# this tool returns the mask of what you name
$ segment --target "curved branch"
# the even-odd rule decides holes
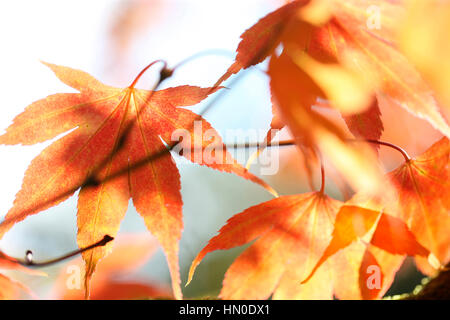
[[[114,239],[114,238],[108,235],[104,235],[103,239],[87,247],[76,250],[69,253],[63,256],[43,262],[33,262],[33,253],[29,249],[26,253],[26,257],[24,261],[18,259],[14,259],[16,263],[26,266],[31,267],[43,267],[51,265],[62,261],[87,251],[91,250],[95,248],[104,246],[108,243]]]

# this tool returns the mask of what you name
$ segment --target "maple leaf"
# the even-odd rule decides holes
[[[345,133],[335,124],[323,115],[310,107],[319,95],[313,92],[320,93],[320,88],[308,79],[307,75],[298,67],[286,53],[282,53],[279,57],[273,56],[270,61],[269,66],[270,83],[272,92],[278,104],[281,115],[300,147],[314,154],[316,148],[331,161],[336,168],[340,170],[355,189],[364,189],[377,191],[383,182],[382,174],[377,165],[376,158],[369,146],[356,146],[348,143]]]
[[[361,239],[354,242],[347,247],[339,251],[319,268],[316,273],[307,283],[314,280],[322,268],[327,268],[327,263],[333,265],[334,285],[334,292],[336,297],[342,300],[372,300],[382,298],[394,281],[397,272],[403,263],[405,255],[392,254],[373,245],[364,243]]]
[[[271,128],[278,128],[287,123],[299,144],[306,144],[306,149],[318,146],[320,151],[327,153],[334,164],[344,175],[355,188],[366,185],[368,181],[358,181],[358,175],[352,176],[352,168],[357,168],[359,172],[369,171],[373,173],[371,180],[376,186],[375,171],[353,147],[343,144],[341,133],[310,109],[321,98],[329,101],[331,106],[341,111],[351,132],[358,137],[373,139],[381,134],[383,128],[378,107],[374,107],[373,98],[382,99],[393,105],[401,106],[416,116],[427,120],[436,128],[448,136],[450,132],[449,126],[441,114],[429,86],[403,55],[392,44],[396,37],[396,19],[404,10],[400,2],[388,2],[376,0],[350,1],[334,0],[330,1],[293,1],[267,15],[241,35],[242,39],[238,47],[236,61],[218,82],[219,83],[234,73],[260,62],[270,55],[271,61],[268,72],[271,78],[272,95],[276,98],[281,115],[271,124]],[[324,133],[335,142],[337,147],[333,149],[332,144],[320,145],[307,130],[311,126],[300,126],[292,121],[294,111],[310,121],[323,124]],[[375,6],[380,12],[380,28],[369,28],[368,22],[371,18],[367,9]],[[283,90],[283,86],[294,87],[303,93],[296,95],[290,90]],[[279,57],[275,50],[278,44],[282,44],[284,53]],[[282,67],[281,61],[290,59],[292,63],[289,68]],[[290,92],[291,96],[291,104],[280,101]],[[367,119],[371,121],[371,126],[361,127],[360,122]],[[306,158],[315,159],[308,150]],[[341,161],[344,156],[350,161]],[[305,110],[298,110],[301,106]]]
[[[360,71],[373,82],[376,94],[382,94],[391,101],[392,105],[399,105],[416,116],[425,119],[444,134],[449,136],[450,130],[448,125],[440,113],[439,108],[428,85],[414,67],[400,52],[396,47],[398,17],[403,17],[404,9],[402,2],[390,2],[375,0],[366,0],[362,1],[356,0],[345,1],[341,0],[328,1],[333,13],[333,17],[327,24],[320,28],[318,33],[314,39],[315,43],[314,47],[323,55],[330,55],[342,63],[347,64],[352,61]],[[379,27],[371,28],[368,24],[370,17],[367,9],[376,6],[379,13]]]
[[[368,140],[378,140],[381,136],[383,132],[384,128],[383,123],[381,119],[381,111],[379,105],[379,98],[374,98],[369,108],[363,112],[349,115],[341,115],[345,122],[349,130],[355,138],[363,139]],[[320,100],[315,103],[315,106],[327,109],[331,108],[328,102]],[[380,146],[374,143],[373,147],[378,150]]]
[[[310,2],[314,5],[314,1],[295,1],[282,7],[259,20],[256,24],[241,35],[242,40],[237,49],[236,61],[218,81],[218,85],[234,73],[259,63],[272,54],[279,43],[290,45],[291,49],[296,49],[291,45],[295,42],[299,49],[312,43],[313,40],[308,39],[317,27],[310,25],[308,19],[314,15],[309,7]],[[304,55],[298,58],[302,60],[304,74],[299,74],[304,84],[319,87],[312,91],[305,90],[312,99],[310,102],[315,102],[314,97],[319,94],[323,96],[327,93],[335,105],[347,112],[355,108],[359,109],[367,104],[365,91],[368,89],[360,83],[362,78],[337,65],[322,65]],[[342,89],[356,86],[359,90],[353,90],[353,95],[341,93]]]
[[[322,263],[341,250],[348,247],[358,239],[362,238],[369,233],[366,242],[393,254],[415,256],[418,265],[422,272],[429,274],[436,272],[428,263],[436,257],[441,265],[445,265],[450,260],[449,235],[448,231],[450,226],[449,173],[449,164],[450,144],[448,138],[444,137],[429,148],[426,152],[415,159],[409,159],[405,153],[407,161],[398,168],[387,174],[387,180],[392,184],[394,194],[382,195],[376,198],[371,198],[364,194],[358,194],[341,208],[337,216],[332,241],[315,267],[312,276]],[[370,297],[378,294],[367,290],[363,295]],[[373,210],[353,205],[360,204],[375,209]],[[339,253],[340,260],[345,259],[345,253]],[[372,256],[368,255],[364,259],[373,260]],[[392,215],[384,214],[384,210]]]
[[[228,249],[246,244],[256,239],[257,240],[235,260],[226,273],[221,292],[219,297],[223,299],[268,299],[273,292],[276,296],[278,284],[285,274],[294,268],[298,268],[297,273],[306,274],[318,260],[331,239],[331,235],[335,216],[341,203],[319,192],[280,197],[249,208],[229,219],[218,235],[211,239],[206,247],[202,249],[192,263],[189,273],[189,282],[192,278],[198,264],[211,251]],[[318,290],[314,293],[322,298],[331,298],[330,291]],[[328,277],[317,277],[317,281],[323,286],[328,281]],[[304,291],[315,292],[312,287]]]
[[[432,274],[436,272],[434,264],[431,268],[429,262],[436,258],[442,266],[447,264],[450,259],[450,249],[448,245],[450,238],[448,231],[450,226],[449,173],[449,166],[450,144],[448,138],[443,137],[417,158],[411,159],[405,154],[406,162],[386,175],[388,181],[392,185],[394,193],[381,195],[375,198],[362,194],[356,194],[349,204],[361,204],[372,209],[359,208],[358,210],[350,210],[355,207],[346,206],[342,207],[337,219],[333,240],[315,269],[330,256],[351,244],[357,237],[361,237],[376,225],[375,232],[370,240],[373,245],[394,254],[401,254],[414,255],[419,268],[423,273]],[[385,215],[383,211],[388,212],[394,216]],[[360,220],[356,228],[355,223]],[[377,215],[379,220],[376,224]],[[359,218],[355,219],[356,214]],[[342,222],[338,223],[339,218]]]
[[[175,297],[181,299],[181,294],[178,264],[178,244],[182,230],[182,201],[180,191],[180,177],[176,166],[166,146],[171,144],[172,133],[179,129],[187,130],[192,141],[200,141],[195,152],[184,155],[187,159],[223,172],[233,173],[259,184],[274,193],[273,189],[238,164],[227,151],[219,136],[207,121],[190,111],[179,107],[197,104],[218,89],[183,86],[156,91],[139,90],[134,87],[145,68],[128,88],[123,89],[111,87],[103,84],[85,72],[61,66],[45,63],[62,82],[76,89],[79,93],[55,94],[31,104],[24,112],[16,117],[13,123],[0,138],[0,144],[32,144],[50,139],[69,130],[74,129],[42,151],[31,163],[26,172],[21,189],[17,194],[13,205],[0,226],[0,237],[16,223],[31,215],[55,205],[68,198],[79,188],[77,223],[78,229],[77,240],[79,247],[85,247],[101,239],[106,234],[114,237],[126,212],[130,197],[149,230],[160,242],[166,255],[172,279],[172,285]],[[83,253],[87,271],[85,281],[86,295],[89,295],[89,281],[99,260],[111,250],[111,244]],[[203,132],[215,133],[215,143],[222,147],[222,158],[216,158],[213,151],[206,152],[210,141],[203,139]],[[202,130],[193,130],[193,121],[201,121]]]
[[[389,40],[395,38],[395,32],[387,20],[394,21],[401,7],[399,3],[387,3],[383,1],[348,1],[336,0],[331,2],[335,11],[334,18],[322,29],[321,36],[317,38],[319,47],[335,57],[344,64],[351,60],[356,66],[374,85],[374,89],[377,94],[382,94],[391,101],[392,105],[398,105],[420,118],[425,119],[444,134],[450,136],[450,128],[440,113],[439,108],[428,85],[413,66]],[[375,36],[371,29],[367,27],[367,17],[365,4],[374,4],[380,6],[381,14],[384,18],[381,25],[383,32],[379,32],[380,36]],[[386,10],[388,6],[393,10]]]
[[[360,138],[370,140],[378,140],[381,136],[384,128],[380,117],[381,113],[379,108],[377,99],[373,99],[373,103],[371,105],[368,109],[361,113],[345,116],[343,117],[350,131],[356,138]],[[375,147],[377,149],[380,147],[376,144]]]
[[[217,81],[215,86],[219,85],[232,75],[242,70],[259,63],[266,59],[276,48],[280,42],[282,34],[288,21],[292,19],[295,14],[295,10],[309,2],[309,0],[299,0],[286,5],[270,13],[261,19],[253,26],[244,32],[241,36],[241,41],[237,49],[237,55],[234,63],[228,69],[222,77]]]
[[[362,77],[353,71],[338,64],[337,58],[329,54],[316,45],[314,41],[320,27],[309,23],[306,11],[309,7],[309,1],[295,1],[271,13],[257,23],[243,34],[235,62],[218,82],[219,83],[233,73],[261,61],[266,57],[271,55],[268,73],[271,78],[272,99],[279,108],[281,116],[272,122],[271,128],[280,128],[282,123],[287,123],[296,139],[299,146],[310,162],[316,158],[314,150],[320,141],[319,149],[326,152],[334,162],[335,166],[342,170],[353,186],[374,188],[378,186],[380,173],[367,158],[367,153],[362,154],[356,149],[345,144],[343,133],[327,119],[310,109],[319,98],[326,99],[345,114],[369,107],[371,98],[370,89]],[[280,42],[285,48],[279,57],[272,52]],[[356,170],[366,175],[351,173]],[[319,131],[315,126],[316,124],[322,127]],[[301,123],[291,119],[302,119]],[[302,50],[308,47],[307,54]],[[267,140],[272,138],[269,132]],[[370,178],[362,179],[363,175]]]
[[[155,252],[158,248],[158,244],[155,238],[151,237],[147,232],[143,234],[120,234],[117,238],[111,254],[100,261],[96,272],[92,279],[91,290],[91,300],[119,300],[143,298],[159,298],[172,296],[169,289],[162,285],[150,284],[129,280],[120,280],[120,275],[128,275],[135,270],[143,266]],[[53,297],[58,298],[60,297],[65,300],[80,300],[84,298],[83,290],[75,285],[72,287],[68,287],[67,283],[72,283],[74,274],[67,267],[78,266],[81,270],[83,263],[81,258],[71,262],[69,266],[65,267],[56,281],[53,291]]]
[[[348,205],[341,207],[342,203],[319,192],[305,194],[280,197],[250,208],[232,217],[220,231],[196,257],[191,266],[188,283],[192,278],[196,268],[202,259],[211,251],[229,249],[257,240],[235,260],[226,273],[220,297],[224,299],[268,299],[272,293],[274,299],[331,299],[334,293],[341,299],[373,299],[381,297],[389,287],[406,254],[427,256],[430,252],[418,243],[406,224],[399,219],[379,212]],[[378,268],[380,285],[373,287],[366,286],[369,271],[374,267]],[[339,254],[329,262],[329,257],[341,250]],[[370,238],[368,244],[363,241],[368,233]]]
[[[384,275],[381,271],[380,263],[370,250],[372,246],[377,247],[389,253],[398,256],[392,261],[388,261],[391,266],[395,268],[393,274],[397,270],[403,260],[405,255],[416,256],[429,256],[429,251],[420,244],[416,239],[405,223],[400,219],[385,213],[351,205],[345,205],[340,208],[336,218],[332,239],[328,246],[324,251],[322,256],[312,270],[311,274],[301,282],[306,284],[322,264],[339,251],[349,247],[357,241],[361,241],[363,245],[356,245],[345,252],[341,252],[341,256],[332,262],[337,265],[344,263],[338,260],[346,259],[352,262],[357,262],[358,269],[354,268],[353,271],[357,270],[359,274],[358,279],[358,288],[363,299],[373,299],[379,297],[383,293],[381,284],[383,284],[385,289],[389,288],[383,281]],[[379,270],[380,282],[378,286],[371,287],[366,285],[368,272],[370,274],[370,269]],[[348,298],[348,295],[355,295],[351,291],[351,285],[347,287],[340,298]],[[335,280],[339,284],[339,278]],[[346,285],[340,285],[342,289]],[[342,281],[349,281],[349,278]]]
[[[450,262],[450,235],[448,231],[450,227],[450,168],[449,164],[450,150],[449,138],[443,137],[417,158],[407,161],[398,168],[389,173],[388,177],[397,193],[398,197],[395,204],[385,204],[398,207],[398,216],[405,221],[420,243],[432,252],[443,266]],[[427,273],[426,263],[419,263],[421,270]]]

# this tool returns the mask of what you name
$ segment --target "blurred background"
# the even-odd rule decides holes
[[[86,71],[106,84],[121,87],[128,86],[142,68],[155,59],[164,59],[172,66],[198,52],[215,49],[215,53],[191,61],[179,68],[173,77],[164,83],[164,87],[188,84],[211,87],[232,62],[241,33],[266,14],[283,4],[283,0],[95,0],[50,0],[32,1],[0,1],[0,37],[2,44],[0,55],[0,84],[1,88],[0,125],[1,133],[27,105],[50,94],[75,91],[62,83],[39,61],[41,60]],[[231,216],[251,206],[273,198],[264,189],[241,178],[177,160],[181,176],[183,202],[184,230],[180,245],[181,278],[184,285],[191,261],[206,243]],[[36,262],[61,255],[76,248],[76,195],[58,206],[27,219],[13,228],[0,242],[0,250],[14,257],[23,257],[27,249],[33,250]],[[263,64],[246,72],[237,85],[224,95],[204,117],[220,132],[224,134],[227,129],[257,130],[267,131],[272,117],[268,81]],[[399,109],[393,110],[381,107],[385,129],[382,139],[402,146],[413,156],[421,153],[440,137],[430,126]],[[20,188],[24,172],[32,159],[52,141],[31,146],[0,146],[0,220],[12,205],[15,194]],[[187,298],[218,295],[224,273],[233,260],[245,247],[233,250],[210,253],[199,267],[193,282],[183,290]],[[275,174],[261,177],[283,195],[309,191],[301,157],[293,146],[280,149],[279,171]],[[124,277],[147,283],[170,284],[170,279],[163,253],[159,250],[137,271]],[[48,278],[32,277],[14,273],[13,277],[24,281],[42,298],[53,298],[52,289],[55,277],[62,272],[64,263],[43,270],[49,274]],[[411,291],[421,278],[408,259],[390,293]],[[121,229],[121,233],[146,231],[143,222],[131,203]],[[381,149],[380,157],[388,171],[394,168],[402,161],[401,155],[388,149]],[[147,72],[137,86],[146,89],[152,88],[157,73]],[[327,184],[329,194],[341,200],[342,196],[330,177]],[[244,164],[251,150],[240,150],[235,156]],[[252,166],[251,171],[258,175],[258,166]],[[225,143],[233,138],[223,134]],[[200,111],[204,103],[191,109]]]

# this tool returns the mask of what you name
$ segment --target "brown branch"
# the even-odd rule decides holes
[[[24,262],[18,259],[13,259],[18,263],[25,266],[32,267],[43,267],[51,265],[62,261],[70,258],[74,256],[93,249],[97,247],[101,247],[105,245],[114,239],[114,238],[108,235],[104,235],[103,239],[87,247],[76,250],[69,253],[63,256],[43,262],[34,262],[32,257],[32,253],[29,249],[26,253],[26,258]]]
[[[450,262],[444,270],[443,270],[435,277],[429,280],[429,282],[421,285],[416,288],[413,293],[407,296],[404,300],[450,300]],[[416,294],[415,291],[419,291]]]

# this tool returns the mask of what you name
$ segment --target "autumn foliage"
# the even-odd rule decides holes
[[[450,147],[449,44],[441,41],[450,29],[450,4],[438,1],[324,0],[298,0],[289,2],[262,18],[242,34],[235,60],[215,84],[208,88],[186,85],[159,90],[159,84],[177,73],[162,61],[149,64],[126,89],[107,86],[85,72],[44,62],[62,82],[79,92],[54,94],[33,103],[17,116],[0,139],[2,145],[30,145],[49,140],[66,133],[43,150],[29,165],[13,205],[0,225],[0,238],[20,221],[60,203],[78,191],[77,242],[81,249],[107,236],[116,237],[130,199],[154,239],[140,235],[125,245],[112,247],[117,240],[83,253],[83,292],[66,292],[64,276],[58,280],[58,298],[127,299],[147,297],[183,299],[178,259],[183,223],[180,175],[170,150],[181,145],[187,147],[181,155],[191,162],[236,175],[260,185],[273,195],[274,199],[256,205],[234,215],[203,248],[192,262],[187,283],[202,275],[194,271],[208,253],[250,244],[234,261],[226,272],[219,299],[380,299],[385,294],[406,257],[413,256],[420,272],[432,276],[450,262]],[[297,149],[303,156],[306,175],[313,190],[304,194],[280,195],[260,177],[253,174],[235,160],[213,126],[202,117],[186,108],[225,91],[228,81],[266,60],[274,115],[269,129],[287,128]],[[443,136],[423,153],[410,155],[399,146],[380,140],[384,127],[380,105],[390,109],[402,108],[415,117],[425,120]],[[164,251],[172,281],[171,291],[163,286],[115,281],[111,274],[126,272],[143,264],[155,250],[158,243]],[[327,167],[335,168],[344,186],[352,197],[336,199],[327,194]],[[385,172],[379,157],[380,148],[391,148],[400,153],[405,162],[390,172]],[[20,289],[29,292],[25,285],[0,274],[0,298],[15,299]],[[150,90],[137,89],[141,75],[152,70],[160,70],[160,81]],[[14,269],[39,275],[14,259],[0,252],[0,269]],[[186,141],[172,141],[175,130],[186,130],[190,141],[201,141],[200,145],[188,146]],[[344,121],[344,127],[329,116],[330,112],[338,113]],[[265,147],[270,147],[276,136],[268,131]],[[321,186],[314,186],[314,177],[321,173]],[[374,18],[369,8],[380,10],[380,15]],[[205,131],[214,136],[213,140],[204,140]],[[200,122],[202,131],[194,130],[194,122]]]

